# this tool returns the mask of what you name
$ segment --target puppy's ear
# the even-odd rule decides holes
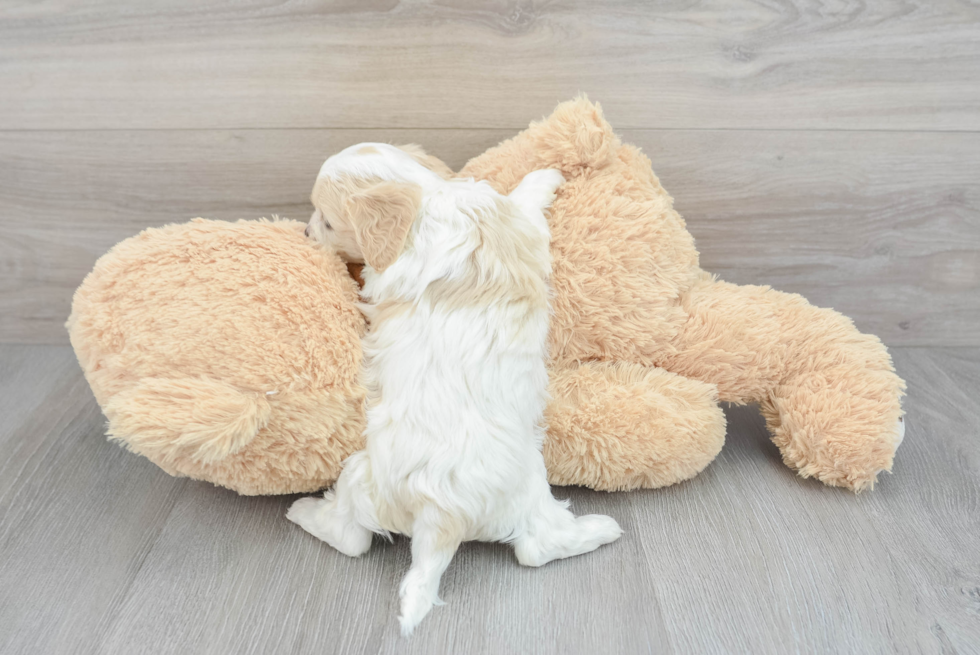
[[[409,230],[421,207],[421,189],[418,185],[399,182],[383,181],[365,190],[356,192],[349,197],[346,203],[346,209],[354,228],[355,236],[366,263],[380,273],[396,260],[405,244]]]
[[[427,154],[423,148],[415,143],[395,146],[413,157],[418,163],[439,175],[444,179],[449,179],[454,177],[454,172],[443,162],[435,156]]]

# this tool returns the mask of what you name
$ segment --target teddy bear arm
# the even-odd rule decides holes
[[[734,285],[704,277],[681,299],[688,320],[681,328],[663,365],[671,371],[717,385],[721,400],[738,403],[759,403],[775,442],[787,464],[805,477],[813,476],[828,484],[858,490],[872,486],[879,471],[889,470],[901,436],[901,398],[905,383],[895,374],[889,354],[877,337],[860,333],[849,319],[835,311],[815,307],[798,295],[779,292],[766,287]]]
[[[551,372],[551,400],[547,410],[548,431],[544,446],[544,455],[551,483],[559,485],[580,485],[607,491],[664,487],[695,476],[713,460],[723,445],[726,427],[725,416],[718,404],[714,386],[658,369],[630,363],[586,362]]]
[[[246,393],[220,381],[202,377],[198,378],[143,378],[132,387],[109,398],[105,405],[109,437],[152,459],[172,475],[185,475],[199,467],[219,461],[241,452],[269,422],[271,411],[268,401],[262,394]]]

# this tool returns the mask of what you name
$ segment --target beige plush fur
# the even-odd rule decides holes
[[[805,476],[857,490],[872,486],[877,472],[892,467],[903,387],[883,345],[834,311],[812,307],[801,296],[719,282],[700,269],[694,242],[643,154],[618,140],[596,106],[582,99],[560,105],[552,116],[470,162],[461,174],[484,179],[506,194],[532,169],[559,168],[567,179],[552,209],[554,307],[548,437],[544,452],[551,481],[609,490],[665,486],[694,476],[714,458],[724,443],[725,419],[717,401],[759,403],[785,462]],[[356,381],[364,323],[356,308],[356,286],[338,258],[304,238],[302,223],[200,221],[147,231],[118,245],[102,258],[77,292],[68,328],[81,364],[109,420],[109,434],[174,474],[207,480],[249,494],[313,491],[336,479],[342,459],[361,445],[364,393]],[[407,147],[424,164],[445,175],[446,167],[416,147]]]
[[[759,403],[785,462],[805,477],[813,476],[826,483],[859,490],[871,486],[880,470],[890,470],[898,442],[897,427],[904,382],[895,374],[887,350],[876,337],[859,333],[849,319],[832,310],[813,307],[798,295],[777,292],[769,288],[722,283],[700,269],[693,239],[651,169],[650,161],[637,148],[620,143],[596,105],[582,99],[560,105],[551,117],[470,162],[460,174],[485,179],[506,194],[530,169],[558,167],[567,179],[552,210],[555,301],[552,328],[552,368],[559,371],[578,362],[624,362],[662,369],[716,387],[720,400],[736,403]],[[627,486],[608,483],[626,476],[626,467],[609,467],[602,486]],[[660,390],[669,397],[677,380],[665,381]],[[556,474],[555,482],[573,482],[573,477]]]
[[[200,220],[146,231],[119,244],[102,257],[76,293],[68,326],[73,346],[89,382],[108,419],[109,436],[150,459],[171,474],[207,480],[246,494],[288,493],[314,490],[332,484],[345,457],[362,444],[364,390],[356,382],[361,357],[360,342],[365,325],[356,307],[356,285],[334,253],[318,249],[303,235],[304,225],[296,222],[241,221],[236,223]]]

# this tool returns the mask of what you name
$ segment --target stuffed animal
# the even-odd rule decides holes
[[[701,270],[693,240],[643,154],[618,140],[597,106],[583,98],[560,105],[550,117],[469,162],[459,175],[483,179],[506,194],[532,169],[559,168],[567,178],[552,209],[554,310],[551,333],[551,394],[544,454],[552,483],[615,490],[665,486],[695,476],[716,456],[724,442],[725,420],[718,401],[759,404],[785,463],[804,476],[856,490],[872,486],[879,471],[889,470],[903,434],[900,401],[904,387],[879,339],[858,332],[849,319],[831,310],[813,307],[798,295],[722,282]],[[357,380],[365,323],[357,308],[357,284],[337,256],[304,238],[304,224],[290,221],[196,221],[149,230],[120,243],[101,259],[77,291],[67,326],[80,363],[108,420],[108,435],[172,474],[207,480],[245,494],[308,493],[335,481],[345,457],[362,446],[364,391]]]

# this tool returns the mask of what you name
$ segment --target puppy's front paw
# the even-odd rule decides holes
[[[904,417],[900,417],[896,425],[895,432],[896,437],[895,440],[895,446],[896,450],[900,446],[904,439],[905,435],[905,422]]]
[[[511,195],[518,203],[529,209],[548,209],[554,201],[556,196],[556,190],[566,181],[561,172],[556,169],[540,169],[527,174]]]
[[[529,173],[521,184],[527,183],[538,192],[540,202],[542,202],[542,208],[547,208],[551,206],[555,199],[557,189],[566,182],[563,175],[558,169],[543,169]]]
[[[524,180],[548,189],[553,192],[566,181],[562,173],[557,169],[541,169],[530,172],[526,175]]]

